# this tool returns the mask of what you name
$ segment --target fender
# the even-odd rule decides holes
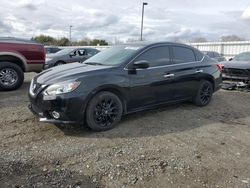
[[[123,104],[123,113],[126,114],[127,112],[127,106],[126,102],[125,102],[128,97],[125,90],[124,92],[123,89],[115,85],[109,84],[108,85],[104,85],[96,88],[90,92],[87,96],[85,105],[83,107],[83,111],[85,111],[87,106],[89,102],[93,97],[93,96],[102,91],[109,91],[114,93],[114,94],[118,95],[118,96],[121,100]]]
[[[28,69],[27,64],[27,60],[24,56],[17,52],[6,52],[2,51],[4,52],[0,52],[0,56],[7,55],[8,56],[12,56],[17,58],[21,60],[23,66],[25,71]]]

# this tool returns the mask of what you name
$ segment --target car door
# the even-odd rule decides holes
[[[166,76],[167,72],[166,66],[171,63],[170,54],[170,50],[169,46],[157,46],[149,48],[145,51],[135,59],[132,63],[143,61],[148,62],[150,68],[144,69],[137,69],[133,72],[129,74],[130,84],[130,91],[131,99],[128,104],[128,108],[132,109],[159,103],[168,101],[172,100],[173,94],[172,92],[173,90],[171,83],[171,78],[172,79],[171,75]]]
[[[197,76],[203,72],[202,67],[203,66],[200,62],[203,56],[200,52],[199,56],[196,56],[195,51],[191,48],[184,46],[172,46],[171,50],[172,52],[173,62],[173,66],[169,67],[168,72],[174,76],[172,84],[174,89],[173,93],[175,101],[176,100],[181,100],[186,99],[191,97],[196,93],[199,83],[199,79]]]

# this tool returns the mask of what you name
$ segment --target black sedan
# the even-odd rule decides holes
[[[50,54],[46,55],[46,60],[44,69],[47,69],[56,66],[74,62],[82,62],[91,57],[99,52],[99,50],[92,48],[74,48],[70,47],[68,48],[62,49],[62,50],[54,54]]]
[[[31,105],[29,106],[32,112],[41,117],[41,122],[60,123],[76,123],[83,124],[85,121],[89,127],[96,131],[101,131],[113,128],[120,120],[122,115],[131,113],[156,107],[163,104],[185,101],[190,101],[199,106],[206,106],[211,101],[213,93],[219,89],[222,80],[221,75],[221,66],[193,47],[181,44],[163,42],[165,43],[139,44],[115,46],[101,52],[82,63],[75,63],[57,67],[42,72],[33,79],[30,88],[29,94]]]

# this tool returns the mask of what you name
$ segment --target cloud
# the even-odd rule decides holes
[[[34,11],[38,9],[35,4],[31,3],[27,3],[20,5],[20,8],[23,8],[27,10],[28,11]]]
[[[198,30],[193,30],[189,28],[180,28],[178,31],[172,32],[165,35],[165,37],[167,40],[174,41],[179,40],[183,41],[187,41],[188,39],[197,38],[195,37],[200,37],[200,31]]]
[[[124,41],[128,39],[139,39],[140,35],[141,15],[141,0],[129,0],[125,1],[109,0],[105,1],[105,3],[101,0],[74,0],[74,2],[67,0],[55,0],[51,1],[43,0],[21,0],[15,1],[1,0],[0,13],[0,35],[27,38],[42,34],[50,35],[57,38],[69,36],[69,26],[72,25],[72,39],[79,40],[88,37],[106,39],[112,41],[116,39]],[[210,0],[194,0],[190,1],[177,0],[173,1],[159,0],[148,0],[149,5],[145,7],[144,32],[144,38],[149,41],[170,40],[177,40],[187,41],[197,37],[204,37],[208,40],[218,40],[220,36],[228,34],[235,34],[245,38],[250,39],[250,23],[246,21],[249,17],[250,8],[246,9],[249,5],[249,0],[241,0],[240,2],[233,0],[221,0],[215,3]]]
[[[243,12],[242,17],[242,18],[246,20],[250,20],[250,7],[249,7]]]
[[[5,33],[9,32],[14,28],[10,27],[12,26],[8,24],[3,21],[2,20],[0,16],[0,33]]]

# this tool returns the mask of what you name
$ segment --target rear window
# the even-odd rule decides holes
[[[196,58],[196,61],[201,61],[203,59],[204,55],[203,53],[198,50],[194,50]]]

